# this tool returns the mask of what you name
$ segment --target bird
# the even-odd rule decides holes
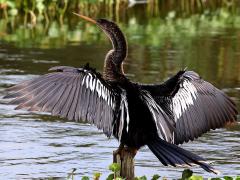
[[[208,172],[217,174],[218,170],[211,166],[207,160],[189,151],[179,147],[179,145],[196,139],[212,129],[220,128],[227,124],[236,122],[238,113],[235,102],[222,91],[203,79],[195,71],[181,70],[167,80],[156,84],[145,84],[138,82],[134,82],[125,76],[123,62],[127,58],[128,50],[127,40],[119,27],[115,22],[103,18],[95,19],[80,14],[74,13],[76,15],[100,28],[110,40],[112,47],[105,56],[104,65],[102,74],[98,72],[88,64],[82,67],[58,66],[50,68],[48,73],[32,79],[24,81],[7,89],[7,93],[4,98],[9,99],[8,103],[16,105],[15,109],[24,109],[31,111],[49,112],[54,116],[58,116],[70,120],[78,122],[86,122],[94,125],[104,133],[108,137],[115,137],[119,142],[117,153],[121,154],[122,150],[126,148],[131,152],[133,157],[136,155],[140,148],[147,146],[163,165],[190,167],[196,164]]]

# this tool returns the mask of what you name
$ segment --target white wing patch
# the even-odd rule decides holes
[[[197,90],[192,83],[188,80],[184,80],[182,84],[181,83],[179,91],[176,94],[173,99],[173,104],[174,118],[175,120],[179,119],[186,110],[192,105],[194,105],[194,100],[198,99],[197,98]]]
[[[120,120],[118,132],[118,138],[120,142],[121,138],[125,122],[125,120],[127,124],[126,126],[126,130],[128,133],[129,125],[129,116],[128,103],[126,95],[126,93],[123,89],[121,96],[120,109]]]
[[[171,125],[168,122],[168,117],[161,108],[155,101],[150,94],[145,91],[142,91],[142,98],[144,102],[145,102],[149,109],[155,122],[158,134],[161,139],[163,139],[168,142],[173,142],[173,133]]]
[[[82,83],[86,88],[91,90],[93,93],[93,91],[97,93],[99,98],[101,98],[110,106],[114,109],[115,107],[115,103],[113,103],[114,101],[114,96],[111,96],[111,93],[106,86],[103,85],[101,81],[97,78],[96,78],[94,74],[88,73],[83,77]]]

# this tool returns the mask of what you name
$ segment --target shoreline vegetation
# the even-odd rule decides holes
[[[50,20],[58,18],[63,24],[64,16],[67,16],[67,12],[79,12],[88,16],[95,16],[120,17],[120,16],[124,17],[126,14],[126,10],[132,9],[132,7],[136,5],[140,5],[138,1],[128,0],[64,0],[24,0],[20,1],[14,0],[0,0],[1,16],[7,19],[12,16],[23,15],[26,24],[28,16],[34,19],[39,20],[52,21]],[[165,16],[171,11],[175,11],[179,16],[184,17],[198,13],[198,14],[202,14],[205,10],[212,11],[218,10],[219,8],[223,8],[227,9],[230,13],[239,13],[240,2],[235,0],[193,0],[178,0],[180,1],[171,0],[167,1],[163,0],[145,0],[145,3],[140,3],[145,5],[147,11],[146,12],[148,17],[159,16]]]
[[[202,176],[194,174],[194,172],[193,171],[189,169],[185,169],[182,173],[182,177],[177,178],[175,179],[182,180],[202,180],[206,179],[211,180],[240,180],[240,176],[233,176],[235,177],[227,176],[211,178],[206,178]],[[123,178],[118,175],[120,170],[120,165],[116,163],[112,163],[108,168],[110,170],[110,174],[107,176],[106,180],[124,180],[124,178]],[[161,175],[155,174],[150,178],[145,177],[147,176],[135,177],[134,180],[149,180],[147,179],[154,180],[167,180],[169,179],[165,177],[161,177]],[[92,179],[94,180],[98,180],[102,179],[101,177],[101,173],[99,172],[95,172],[92,177],[87,176],[83,176],[81,179],[82,180],[88,180]],[[73,169],[71,173],[68,174],[67,180],[74,180],[74,176],[76,171],[76,169]],[[51,179],[52,178],[48,179],[51,180]]]
[[[144,35],[139,39],[133,38],[129,41],[145,41],[148,45],[158,46],[162,39],[169,37],[174,38],[180,36],[194,37],[203,34],[207,31],[211,31],[213,35],[234,28],[240,28],[240,2],[232,0],[228,1],[220,0],[183,0],[177,1],[149,0],[144,4],[136,4],[130,7],[127,0],[74,0],[70,1],[66,0],[53,1],[47,0],[25,0],[21,1],[13,0],[0,0],[0,38],[4,41],[9,42],[13,42],[20,47],[38,47],[43,48],[62,47],[68,43],[77,43],[83,41],[93,42],[105,40],[97,28],[79,20],[79,18],[73,15],[72,12],[80,13],[94,18],[98,18],[102,17],[110,19],[117,22],[129,38],[136,32],[140,32]]]

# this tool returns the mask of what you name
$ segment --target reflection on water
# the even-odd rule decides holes
[[[76,179],[84,175],[91,175],[98,170],[105,176],[109,173],[106,169],[112,160],[112,152],[119,145],[115,139],[108,139],[94,127],[86,124],[79,124],[72,122],[65,122],[56,117],[22,111],[13,111],[13,106],[7,106],[1,99],[0,110],[0,162],[0,176],[9,179],[60,177],[65,177],[73,168],[77,169]],[[239,41],[240,29],[236,28],[223,29],[216,33],[216,29],[191,36],[169,36],[159,39],[153,37],[158,33],[159,24],[155,25],[156,20],[150,20],[151,24],[141,21],[143,30],[139,29],[140,24],[135,31],[128,31],[127,23],[122,25],[127,32],[127,37],[129,41],[129,54],[124,66],[127,76],[133,80],[147,83],[160,82],[181,69],[187,67],[200,73],[203,78],[211,82],[231,96],[238,105],[238,110],[240,110],[240,45]],[[23,80],[32,78],[40,74],[46,73],[49,68],[56,65],[66,65],[79,67],[88,62],[94,67],[101,72],[105,54],[110,47],[109,42],[102,35],[97,39],[83,40],[78,43],[69,42],[65,45],[57,48],[37,48],[20,48],[12,43],[0,42],[0,98],[4,93],[4,88]],[[206,134],[196,141],[182,145],[187,149],[191,150],[197,154],[204,157],[213,162],[215,167],[221,171],[223,175],[237,175],[240,171],[240,155],[239,138],[240,124],[224,129],[220,129]],[[145,175],[149,177],[156,173],[171,178],[180,177],[181,168],[163,167],[160,163],[147,148],[143,148],[136,158],[136,176]],[[208,177],[214,175],[203,172],[200,168],[194,168],[195,171]],[[153,33],[150,38],[148,33]],[[145,32],[144,27],[148,27]]]

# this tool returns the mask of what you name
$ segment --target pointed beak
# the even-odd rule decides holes
[[[94,24],[97,24],[97,22],[93,19],[83,15],[75,13],[74,11],[73,14],[78,16],[83,19]]]

